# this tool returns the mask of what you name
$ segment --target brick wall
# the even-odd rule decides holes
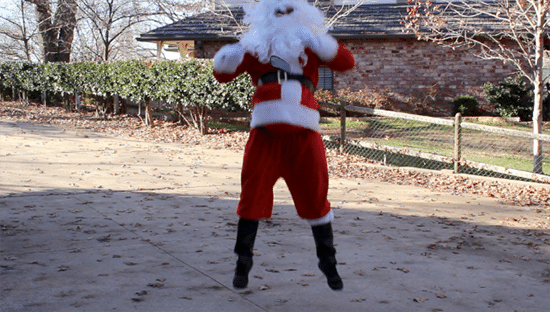
[[[336,75],[335,88],[349,88],[354,92],[365,88],[386,89],[396,94],[405,96],[418,95],[435,89],[439,100],[453,100],[457,95],[468,94],[478,96],[481,100],[484,96],[481,86],[487,82],[495,83],[513,74],[517,71],[511,66],[499,61],[488,61],[477,58],[469,50],[454,50],[442,47],[432,43],[411,38],[398,38],[394,39],[358,39],[341,41],[355,54],[356,66],[353,71]]]
[[[215,55],[218,50],[225,45],[231,43],[231,41],[204,41],[199,44],[195,43],[195,54],[197,58],[214,58]]]
[[[415,97],[420,98],[431,92],[435,95],[437,101],[452,101],[457,95],[468,94],[476,96],[483,103],[484,97],[482,85],[488,82],[496,83],[509,76],[514,75],[516,71],[514,67],[498,61],[489,61],[478,59],[468,50],[454,50],[442,47],[432,43],[411,38],[396,38],[392,39],[351,39],[341,40],[354,54],[356,61],[356,67],[351,71],[343,73],[334,73],[334,89],[344,89],[349,87],[351,91],[358,91],[366,88],[378,90],[389,90],[398,98]],[[202,43],[203,54],[196,54],[198,56],[202,55],[206,58],[211,58],[215,55],[216,51],[229,42],[220,42],[212,41]]]

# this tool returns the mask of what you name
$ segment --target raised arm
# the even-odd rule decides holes
[[[330,35],[326,34],[319,36],[314,36],[307,28],[303,28],[298,33],[298,35],[302,41],[303,45],[310,48],[319,58],[323,63],[323,64],[336,71],[344,71],[352,69],[355,65],[355,61],[353,55],[348,49],[341,45]]]
[[[240,43],[236,43],[234,44],[230,44],[223,47],[217,52],[214,58],[214,75],[216,79],[220,82],[229,82],[231,81],[244,72],[241,65],[244,59],[245,51]]]

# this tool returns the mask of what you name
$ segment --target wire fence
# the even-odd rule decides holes
[[[535,135],[530,132],[465,122],[459,118],[436,118],[354,106],[320,103],[323,107],[338,111],[341,116],[335,120],[323,119],[322,123],[325,145],[329,148],[338,148],[342,151],[363,156],[389,166],[421,168],[435,170],[445,169],[460,173],[517,180],[550,183],[550,152],[544,151],[542,157],[542,173],[534,174],[533,140],[537,139],[550,149],[550,135]],[[349,112],[360,113],[368,117],[348,117]]]

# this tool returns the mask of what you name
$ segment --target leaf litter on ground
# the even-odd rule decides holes
[[[10,101],[0,102],[0,120],[10,122],[25,122],[58,126],[67,129],[80,129],[159,143],[177,143],[186,146],[198,146],[213,149],[244,150],[249,133],[245,131],[234,131],[223,129],[211,129],[208,135],[202,135],[195,129],[182,125],[177,122],[155,120],[155,127],[145,126],[138,117],[126,114],[118,115],[109,115],[105,118],[96,118],[93,111],[84,110],[75,112],[68,111],[63,108],[46,106],[34,103],[26,104]],[[550,187],[535,187],[530,185],[507,183],[497,180],[478,179],[457,175],[452,175],[436,172],[423,172],[391,167],[384,167],[379,163],[357,155],[352,155],[328,149],[327,154],[327,160],[330,176],[334,178],[345,178],[362,179],[402,185],[410,185],[417,186],[458,195],[463,194],[469,194],[495,198],[502,203],[526,207],[532,207],[539,212],[550,209]]]

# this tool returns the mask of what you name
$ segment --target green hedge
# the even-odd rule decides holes
[[[0,90],[15,90],[28,92],[41,91],[62,95],[74,95],[76,91],[83,94],[103,97],[116,94],[124,98],[137,102],[143,102],[150,99],[154,99],[163,101],[170,105],[187,107],[199,105],[212,109],[224,109],[230,111],[250,110],[249,105],[253,91],[253,87],[248,75],[241,75],[233,83],[221,84],[216,81],[212,73],[212,62],[195,60],[181,61],[166,61],[148,62],[136,60],[107,63],[78,62],[72,63],[55,63],[41,64],[26,62],[8,62],[0,63]]]

